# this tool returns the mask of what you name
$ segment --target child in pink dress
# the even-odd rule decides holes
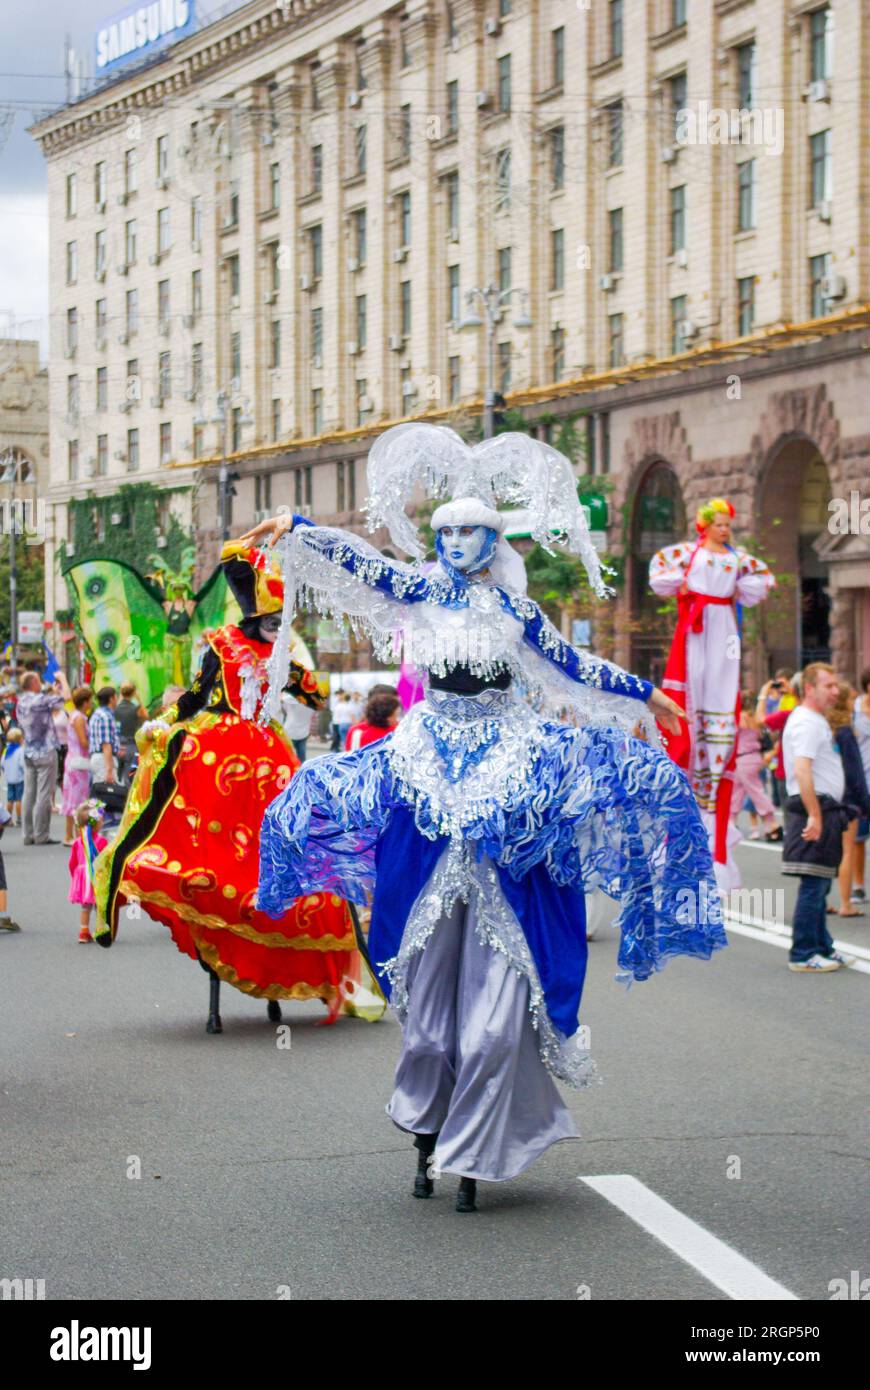
[[[95,800],[89,800],[78,806],[74,814],[74,821],[77,837],[72,846],[69,861],[70,882],[69,901],[81,905],[79,943],[87,943],[93,940],[89,927],[94,898],[91,876],[92,866],[98,854],[109,842],[99,833],[103,823],[103,806]]]

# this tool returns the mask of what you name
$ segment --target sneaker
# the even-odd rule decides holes
[[[852,888],[851,897],[851,901],[855,903],[861,903],[866,901],[866,894],[864,888],[859,886],[857,886]]]
[[[824,957],[819,954],[815,954],[806,961],[789,961],[788,966],[789,970],[796,972],[815,973],[825,973],[841,969],[841,961],[835,957]]]
[[[849,967],[855,965],[856,958],[842,953],[842,952],[835,950],[825,959],[836,962],[842,967]]]
[[[5,930],[15,932],[21,931],[20,925],[9,917],[7,916],[0,916],[0,930]]]
[[[755,841],[760,840],[760,830],[755,829],[750,832],[749,839]]]
[[[78,937],[78,942],[84,944],[93,942],[93,938],[88,928],[83,926],[80,930]]]

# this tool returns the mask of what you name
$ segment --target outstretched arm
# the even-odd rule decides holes
[[[525,640],[571,679],[581,684],[590,685],[608,693],[621,695],[646,703],[663,727],[674,733],[679,732],[679,722],[682,712],[674,702],[649,682],[627,672],[620,667],[593,655],[581,652],[565,641],[536,604],[531,599],[524,599],[521,606],[513,602],[510,607],[523,623]]]
[[[298,531],[300,544],[317,557],[339,567],[367,586],[394,600],[411,603],[432,599],[443,602],[450,599],[446,593],[436,592],[429,580],[410,565],[403,565],[386,559],[370,544],[354,534],[330,527],[319,527],[303,516],[286,513],[259,524],[240,539],[248,545],[268,536],[270,545],[274,545],[281,536],[289,531]]]

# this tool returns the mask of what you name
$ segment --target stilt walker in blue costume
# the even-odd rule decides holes
[[[580,1088],[596,1077],[595,1065],[578,1037],[578,1013],[586,966],[584,894],[599,888],[621,901],[620,978],[645,980],[676,954],[703,957],[726,945],[707,838],[687,777],[660,748],[654,720],[676,731],[679,708],[656,688],[606,661],[571,648],[526,593],[524,564],[507,542],[498,502],[525,506],[533,538],[581,555],[597,594],[607,593],[567,458],[523,434],[503,434],[471,449],[449,428],[408,423],[388,430],[375,442],[368,459],[368,513],[415,562],[389,560],[359,536],[288,514],[258,526],[246,539],[271,533],[285,551],[285,625],[300,605],[310,605],[367,633],[383,660],[405,659],[425,674],[426,693],[389,737],[354,752],[325,756],[306,763],[266,812],[261,837],[259,908],[276,916],[306,892],[328,891],[373,908],[368,952],[403,1027],[403,1045],[388,1113],[419,1149],[415,1196],[432,1194],[432,1171],[460,1176],[457,1210],[475,1211],[477,1180],[502,1181],[518,1174],[555,1142],[578,1135],[552,1078]],[[439,562],[424,574],[416,528],[404,510],[423,486],[434,497],[454,496],[431,516]],[[281,665],[288,642],[278,637],[270,685],[276,697],[286,680]]]

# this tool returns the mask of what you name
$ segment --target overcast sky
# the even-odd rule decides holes
[[[65,102],[64,39],[68,33],[74,48],[83,56],[85,72],[92,73],[94,34],[104,21],[132,7],[123,0],[74,0],[27,0],[21,5],[5,8],[0,65],[0,300],[0,336],[39,338],[44,355],[47,348],[48,304],[47,262],[48,232],[45,166],[39,146],[26,131],[36,116]],[[197,16],[206,17],[240,7],[244,0],[196,0]],[[12,114],[11,132],[7,122]]]

